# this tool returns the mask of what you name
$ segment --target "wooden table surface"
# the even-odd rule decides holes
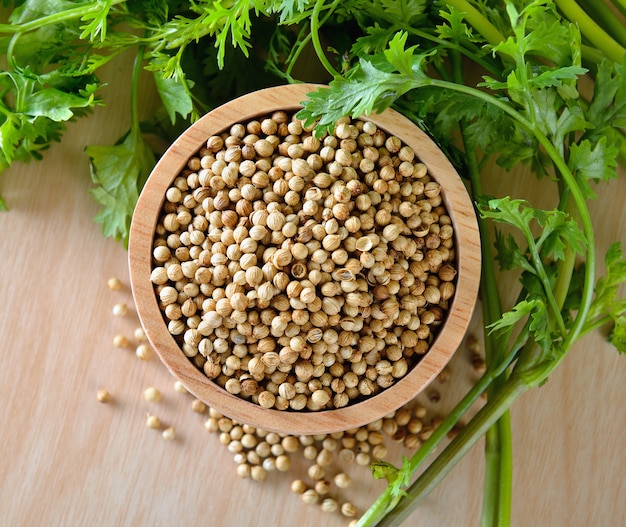
[[[98,109],[93,116],[70,125],[62,145],[54,145],[40,162],[11,167],[0,179],[0,191],[12,210],[0,215],[0,333],[2,340],[0,379],[0,524],[16,526],[134,526],[187,525],[285,527],[346,526],[346,519],[305,504],[288,489],[292,479],[305,476],[306,465],[294,456],[294,468],[288,473],[271,473],[264,483],[239,479],[231,453],[203,425],[206,418],[191,411],[191,397],[174,392],[172,378],[156,357],[144,362],[135,357],[132,336],[139,323],[133,310],[125,318],[113,317],[110,308],[119,301],[133,306],[128,283],[127,254],[122,245],[102,237],[100,226],[91,220],[98,210],[87,191],[90,187],[88,164],[83,149],[88,144],[111,144],[128,126],[128,96],[118,77],[128,75],[128,64],[117,64],[108,70],[117,80],[103,91],[108,107]],[[580,342],[545,386],[523,396],[512,410],[514,441],[513,526],[619,527],[626,523],[626,457],[622,439],[626,428],[626,361],[597,333]],[[432,527],[478,525],[483,467],[482,443],[476,446],[439,488],[435,490],[407,524]],[[601,189],[592,210],[601,255],[612,240],[626,241],[626,177]],[[432,413],[443,413],[472,379],[467,349],[460,349],[454,360],[452,381],[440,387],[443,400],[430,406]],[[367,467],[349,466],[354,484],[337,496],[354,502],[361,513],[383,487],[369,478]],[[492,187],[494,195],[509,192],[534,198],[539,194],[531,179],[520,174]],[[176,428],[177,437],[169,442],[144,425],[147,411]],[[141,394],[147,386],[156,386],[165,394],[161,403],[147,403]],[[131,349],[116,349],[111,342],[117,333],[131,338]],[[98,404],[95,394],[102,387],[112,392],[113,403]],[[106,279],[115,276],[122,280],[125,288],[116,292],[107,290]],[[144,116],[155,105],[153,96],[142,98]],[[393,447],[395,458],[406,451]]]

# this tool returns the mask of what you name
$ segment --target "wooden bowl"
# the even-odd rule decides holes
[[[443,369],[459,345],[467,329],[477,296],[480,272],[480,243],[476,217],[470,198],[457,172],[432,140],[415,125],[397,112],[390,110],[363,118],[372,121],[380,128],[397,136],[413,149],[435,180],[441,184],[443,200],[454,227],[457,264],[456,291],[446,316],[429,350],[409,372],[390,387],[363,401],[350,404],[344,408],[314,412],[267,409],[227,392],[205,376],[183,352],[168,330],[159,307],[151,279],[154,232],[166,191],[174,179],[209,137],[229,129],[231,125],[282,110],[292,112],[301,108],[301,102],[318,86],[299,84],[266,89],[246,95],[227,103],[204,116],[187,129],[171,146],[159,161],[146,183],[137,203],[130,230],[129,253],[130,278],[137,311],[149,341],[172,374],[184,384],[193,395],[218,411],[236,420],[262,429],[291,434],[323,434],[354,428],[376,420],[406,404],[428,385]]]

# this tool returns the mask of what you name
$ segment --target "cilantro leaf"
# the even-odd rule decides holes
[[[130,223],[139,192],[154,164],[154,154],[140,134],[129,133],[122,142],[112,146],[88,146],[85,150],[90,159],[91,177],[96,187],[89,191],[95,199],[103,208],[94,219],[102,224],[102,229],[105,236],[113,237],[118,240],[123,240],[127,246]]]
[[[381,27],[376,21],[375,24],[366,28],[366,34],[357,38],[351,48],[351,53],[359,57],[369,54],[375,54],[383,51],[397,31],[393,27],[385,28]]]
[[[21,109],[23,113],[36,117],[40,116],[49,118],[54,121],[69,121],[74,115],[72,109],[79,108],[86,108],[94,105],[95,99],[93,94],[86,97],[52,88],[48,88],[39,90],[32,94]]]
[[[546,304],[541,298],[535,297],[530,297],[519,302],[510,310],[504,313],[500,319],[488,326],[490,333],[502,333],[510,331],[518,322],[530,315],[529,332],[545,354],[549,352],[553,343],[553,339],[550,328],[550,319]]]
[[[617,177],[617,160],[619,152],[615,146],[607,144],[607,137],[601,137],[593,147],[590,140],[586,139],[577,144],[572,144],[570,148],[570,155],[568,161],[568,166],[576,178],[582,191],[587,199],[594,199],[596,195],[590,186],[589,182],[607,181]]]
[[[184,120],[193,112],[193,102],[184,81],[176,77],[165,78],[159,72],[155,72],[154,75],[155,84],[164,107],[169,115],[172,124],[176,123],[176,114],[179,114]]]
[[[616,318],[614,327],[609,337],[609,340],[621,354],[626,354],[626,316],[621,316]]]
[[[330,130],[338,119],[347,115],[355,117],[375,111],[381,112],[387,108],[400,96],[415,88],[428,85],[430,80],[422,71],[425,61],[434,51],[416,54],[416,45],[406,49],[407,32],[400,32],[395,35],[383,53],[367,59],[362,57],[348,78],[337,78],[331,82],[329,88],[321,88],[314,92],[307,94],[308,100],[303,101],[303,108],[298,114],[298,118],[303,119],[308,126],[319,120],[315,133],[322,134]],[[402,73],[394,73],[394,69],[399,69]]]
[[[400,469],[385,461],[379,461],[372,463],[371,468],[373,479],[386,479],[388,482],[392,498],[397,499],[406,494],[406,488],[410,485],[411,470],[410,459],[403,455],[403,463]]]
[[[465,14],[452,6],[448,6],[448,11],[442,10],[438,14],[447,22],[436,26],[436,30],[441,38],[450,40],[454,42],[464,42],[473,40],[472,32],[465,22]]]
[[[530,223],[535,217],[535,210],[524,200],[511,198],[507,196],[502,198],[496,198],[485,200],[479,200],[478,207],[481,214],[484,218],[490,218],[502,223],[508,224],[520,230],[527,238],[532,236],[530,228]]]
[[[501,318],[488,326],[490,333],[500,333],[511,328],[521,320],[531,313],[536,308],[538,301],[522,300],[514,306],[511,310],[504,313]]]
[[[577,223],[565,212],[556,209],[549,211],[536,211],[535,216],[542,229],[540,236],[536,239],[536,246],[540,253],[541,257],[545,259],[552,258],[556,260],[563,260],[565,257],[565,250],[567,246],[573,248],[578,254],[582,254],[585,243],[585,238]]]
[[[499,229],[495,229],[495,246],[497,251],[496,258],[499,263],[501,270],[512,270],[520,268],[534,274],[535,270],[524,254],[513,234],[504,235]]]
[[[593,322],[597,318],[607,314],[613,317],[615,320],[626,313],[626,300],[618,296],[620,286],[626,283],[626,261],[623,257],[622,253],[621,244],[616,242],[610,246],[605,256],[605,263],[606,269],[605,276],[598,279],[596,283],[595,292],[595,297],[589,311],[589,320]]]

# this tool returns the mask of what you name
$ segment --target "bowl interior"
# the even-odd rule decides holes
[[[427,352],[408,374],[374,396],[339,409],[317,411],[283,411],[264,408],[228,392],[206,377],[183,352],[168,330],[158,305],[151,278],[154,232],[167,190],[175,178],[211,135],[218,135],[235,123],[243,122],[281,110],[289,112],[297,111],[308,93],[317,89],[314,85],[299,84],[276,87],[254,92],[229,102],[205,115],[185,131],[171,146],[156,165],[139,198],[131,225],[129,244],[129,261],[131,285],[139,317],[151,344],[166,367],[199,399],[233,419],[262,429],[291,434],[314,434],[331,433],[361,426],[382,417],[409,402],[441,372],[459,345],[468,327],[477,296],[480,273],[480,244],[476,216],[469,196],[457,172],[432,140],[410,121],[397,112],[390,110],[362,118],[372,121],[380,128],[400,138],[427,167],[430,174],[442,187],[441,194],[454,228],[457,272],[455,293],[443,323]]]

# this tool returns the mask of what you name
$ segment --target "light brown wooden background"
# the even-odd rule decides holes
[[[286,474],[272,473],[264,483],[239,480],[231,454],[203,426],[204,418],[192,412],[189,398],[173,392],[173,380],[156,358],[140,362],[131,350],[114,349],[112,339],[118,332],[130,336],[138,323],[133,312],[123,319],[112,317],[110,308],[119,301],[133,305],[128,287],[127,254],[120,244],[105,239],[92,219],[98,210],[87,191],[90,186],[85,144],[112,144],[128,126],[127,64],[119,63],[108,70],[112,83],[102,91],[108,106],[70,127],[61,145],[54,145],[41,162],[16,166],[1,176],[0,189],[11,210],[0,215],[0,360],[0,525],[82,526],[230,525],[239,527],[342,526],[348,521],[305,504],[289,491],[290,479],[303,476],[303,465]],[[619,357],[598,332],[580,342],[545,386],[525,396],[514,406],[514,485],[513,526],[621,527],[626,519],[626,458],[623,435],[626,430],[626,357]],[[432,527],[478,525],[482,480],[482,445],[477,446],[413,516],[411,524]],[[626,241],[626,178],[600,189],[593,212],[601,255],[612,240]],[[472,379],[466,350],[460,349],[453,365],[453,384],[441,388],[445,399],[430,408],[436,413],[445,410]],[[361,513],[383,486],[371,480],[365,468],[349,467],[355,483],[341,495],[355,502]],[[534,200],[541,194],[532,180],[519,173],[503,177],[491,187],[493,194],[524,195]],[[177,429],[177,438],[169,443],[143,423],[149,410]],[[141,392],[152,384],[164,392],[164,400],[157,405],[144,402]],[[114,404],[100,405],[94,395],[101,386],[113,393]],[[105,281],[112,276],[120,277],[126,285],[121,292],[108,292]],[[144,116],[155,105],[152,93],[142,98]]]

